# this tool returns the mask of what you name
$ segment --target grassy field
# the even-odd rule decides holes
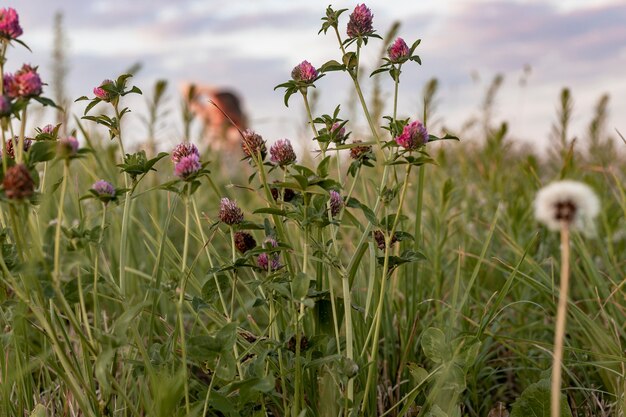
[[[243,147],[236,158],[179,146],[172,154],[126,153],[124,125],[136,114],[125,112],[126,94],[139,94],[130,77],[119,77],[88,98],[86,113],[51,131],[20,129],[35,97],[10,98],[11,112],[3,118],[3,142],[16,134],[15,153],[3,152],[2,239],[0,297],[0,416],[352,416],[504,417],[549,416],[551,368],[560,267],[560,237],[539,224],[532,214],[537,190],[554,180],[572,178],[592,186],[602,203],[593,234],[571,234],[571,283],[563,367],[562,416],[624,416],[626,409],[626,203],[623,143],[608,133],[602,105],[591,118],[589,132],[578,141],[571,141],[568,92],[562,93],[549,152],[537,153],[512,141],[505,123],[498,124],[488,118],[497,86],[486,94],[483,122],[472,129],[449,133],[437,123],[437,83],[425,87],[423,113],[405,121],[384,113],[360,94],[361,82],[371,82],[358,74],[360,49],[379,41],[366,31],[344,41],[340,58],[315,70],[301,64],[283,87],[295,112],[306,111],[318,151],[292,156],[286,144],[244,133]],[[309,107],[308,91],[320,75],[344,78],[355,87],[355,99],[369,125],[354,126],[339,113]],[[415,43],[403,58],[381,62],[382,76],[401,80],[400,72],[414,67]],[[417,119],[429,128],[430,140],[407,146],[400,138]],[[337,20],[348,18],[329,8],[325,23],[329,41],[334,41]],[[77,151],[66,138],[72,128],[82,144]],[[25,136],[36,139],[25,153],[18,150]],[[101,178],[113,184],[115,191],[93,185]],[[30,182],[14,172],[21,165],[30,173]],[[414,131],[406,140],[425,139]],[[139,86],[154,102],[149,86]]]

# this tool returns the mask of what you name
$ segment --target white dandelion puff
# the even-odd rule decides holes
[[[593,221],[598,214],[600,209],[600,202],[594,191],[590,187],[583,183],[569,180],[554,182],[539,190],[536,196],[534,203],[535,215],[536,219],[544,224],[551,230],[555,231],[560,229],[562,222],[566,222],[572,228],[580,231],[588,235],[594,235],[595,229]]]

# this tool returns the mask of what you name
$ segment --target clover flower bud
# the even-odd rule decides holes
[[[416,150],[427,143],[429,139],[429,135],[425,126],[419,121],[415,121],[410,123],[404,127],[402,134],[395,138],[396,143],[401,146],[410,151]]]
[[[243,222],[244,216],[242,210],[238,206],[236,202],[227,198],[222,198],[220,202],[220,207],[218,216],[221,221],[228,225],[234,225]]]
[[[389,59],[393,63],[397,63],[405,61],[409,56],[410,50],[408,46],[404,40],[399,37],[394,42],[387,50]]]
[[[181,179],[186,180],[194,174],[198,172],[202,167],[197,154],[191,154],[181,158],[175,165],[174,170],[175,175]]]
[[[373,30],[373,15],[368,7],[364,3],[356,6],[353,12],[351,13],[347,27],[347,34],[349,38],[354,38],[370,34]]]
[[[271,161],[281,166],[285,166],[295,162],[297,158],[292,146],[288,138],[279,140],[271,146],[270,151]]]
[[[291,75],[292,79],[298,82],[303,82],[309,84],[315,81],[318,76],[318,72],[312,64],[305,60],[302,62],[293,69]]]

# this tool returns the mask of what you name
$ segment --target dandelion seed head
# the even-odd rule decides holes
[[[560,230],[562,222],[568,223],[573,228],[591,236],[595,231],[593,221],[598,214],[600,209],[600,202],[594,191],[590,187],[583,183],[577,181],[567,180],[554,182],[539,190],[534,201],[534,208],[535,218],[540,222],[547,226],[549,230]]]

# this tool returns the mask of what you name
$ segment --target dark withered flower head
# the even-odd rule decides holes
[[[234,236],[235,246],[238,251],[243,254],[246,252],[255,248],[257,243],[254,238],[250,233],[242,231],[237,231]]]
[[[236,202],[231,200],[227,198],[222,198],[220,202],[219,217],[221,221],[228,225],[234,225],[243,222],[244,216],[242,210],[238,206]]]

